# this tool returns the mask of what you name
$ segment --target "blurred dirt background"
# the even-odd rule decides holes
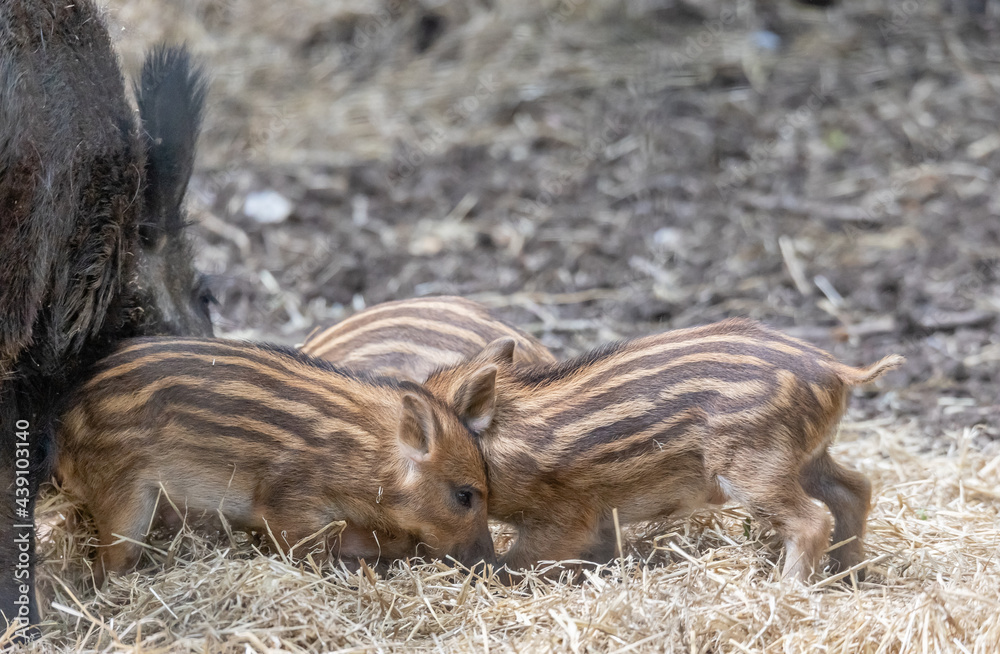
[[[894,350],[908,355],[909,365],[882,381],[879,397],[854,402],[867,415],[887,410],[916,417],[928,435],[979,424],[982,438],[1000,437],[998,393],[1000,285],[1000,3],[971,0],[853,1],[825,9],[785,0],[563,0],[556,2],[469,0],[289,0],[112,0],[107,7],[127,70],[136,71],[144,51],[157,41],[184,42],[199,55],[212,84],[190,202],[201,267],[215,276],[222,332],[295,344],[314,328],[381,301],[430,294],[458,294],[482,300],[537,335],[563,357],[606,341],[738,315],[750,315],[830,349],[848,363],[866,364]]]

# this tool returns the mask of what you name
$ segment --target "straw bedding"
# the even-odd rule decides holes
[[[931,448],[899,419],[845,422],[835,456],[869,474],[877,492],[867,535],[868,578],[859,584],[827,577],[811,588],[778,580],[780,549],[738,508],[707,511],[663,525],[645,525],[625,530],[625,558],[574,583],[546,580],[534,574],[512,589],[455,571],[442,563],[398,564],[383,577],[310,562],[296,563],[260,554],[252,545],[185,532],[172,541],[153,541],[143,570],[114,580],[96,599],[88,578],[86,531],[53,524],[44,539],[45,562],[41,570],[49,629],[34,651],[304,652],[323,651],[561,652],[994,652],[1000,639],[1000,514],[1000,449],[971,430],[950,432]],[[51,495],[39,513],[50,521],[68,510],[64,495]]]

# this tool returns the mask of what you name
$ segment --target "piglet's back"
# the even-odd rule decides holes
[[[705,326],[677,330],[607,345],[576,358],[553,366],[533,368],[516,373],[521,383],[547,387],[563,387],[569,392],[592,390],[600,394],[621,390],[676,391],[702,383],[714,394],[725,397],[757,395],[766,390],[778,392],[783,379],[793,376],[807,384],[830,384],[835,387],[856,385],[870,381],[901,362],[898,356],[889,357],[868,368],[858,369],[840,363],[824,350],[748,319],[731,319]]]
[[[711,424],[711,433],[725,432],[728,427],[746,433],[748,425],[774,425],[777,419],[798,435],[800,447],[810,450],[824,442],[843,413],[850,387],[871,380],[902,362],[901,357],[889,357],[864,370],[846,366],[821,349],[747,319],[732,319],[705,326],[678,330],[608,345],[572,360],[545,368],[512,371],[520,400],[515,409],[542,425],[559,440],[572,434],[580,456],[590,445],[602,460],[620,460],[649,452],[649,434],[658,434],[657,444]]]
[[[310,336],[301,348],[303,352],[354,370],[366,370],[422,382],[436,369],[456,364],[478,353],[490,342],[502,338],[512,338],[516,344],[514,360],[517,365],[551,364],[557,361],[546,347],[526,332],[492,315],[488,308],[480,303],[456,296],[440,296],[393,301],[373,306]]]
[[[218,468],[238,454],[240,461],[282,474],[283,453],[327,452],[332,448],[351,452],[354,468],[367,453],[374,459],[376,446],[388,439],[378,435],[396,420],[399,390],[397,382],[367,378],[363,386],[334,367],[283,348],[211,339],[135,339],[97,364],[92,377],[77,391],[61,421],[59,469],[83,457],[91,463],[115,451],[114,468],[121,469],[121,457],[144,459],[160,457],[169,464],[188,459]],[[331,457],[330,465],[337,466],[337,457]],[[414,384],[411,392],[422,392]]]

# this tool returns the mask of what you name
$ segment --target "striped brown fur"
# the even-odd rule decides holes
[[[347,521],[346,530],[325,544],[342,558],[389,559],[419,554],[450,555],[467,564],[494,559],[486,512],[487,481],[482,457],[470,433],[451,410],[414,383],[346,373],[329,364],[281,347],[211,339],[152,338],[131,340],[100,363],[69,404],[60,425],[57,475],[66,489],[81,499],[95,518],[101,546],[96,581],[101,582],[104,570],[122,572],[137,564],[141,547],[131,542],[117,542],[117,533],[141,542],[159,507],[161,520],[180,521],[170,502],[192,520],[221,512],[234,528],[272,535],[278,547],[286,550],[337,520]]]
[[[824,351],[749,320],[733,319],[703,327],[679,330],[607,346],[571,361],[541,369],[520,370],[510,365],[510,341],[495,341],[467,363],[434,373],[424,384],[433,394],[451,403],[461,417],[477,428],[489,472],[490,516],[516,525],[518,537],[503,561],[510,569],[526,568],[541,560],[580,559],[605,563],[616,551],[612,512],[616,507],[622,523],[663,518],[707,504],[736,500],[773,526],[786,545],[784,574],[804,581],[815,571],[830,540],[830,518],[812,499],[823,501],[834,517],[833,542],[850,541],[831,551],[832,566],[842,570],[862,561],[862,540],[870,501],[870,484],[863,475],[838,465],[828,453],[852,386],[872,380],[904,361],[896,354],[862,370],[843,365]],[[495,397],[475,390],[483,368],[497,369]]]
[[[485,305],[459,297],[443,296],[386,302],[364,310],[343,321],[311,335],[301,347],[302,351],[350,369],[368,371],[421,382],[436,369],[453,365],[479,353],[488,343],[501,338],[512,338],[516,344],[514,359],[516,365],[550,364],[557,362],[552,354],[534,337],[492,315]]]

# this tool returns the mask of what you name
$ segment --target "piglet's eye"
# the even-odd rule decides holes
[[[472,508],[472,492],[468,490],[457,490],[454,495],[456,500],[461,507],[468,508]]]

